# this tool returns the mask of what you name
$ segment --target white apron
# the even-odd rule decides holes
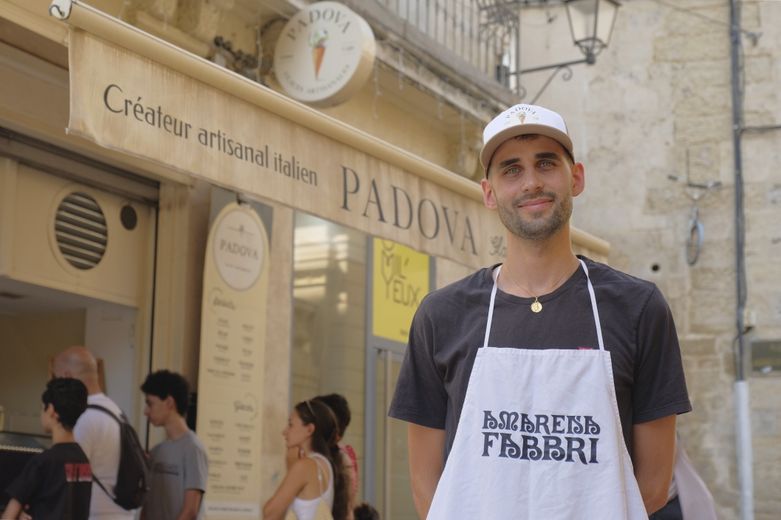
[[[437,520],[476,520],[515,519],[541,520],[648,519],[623,436],[615,393],[610,353],[605,350],[594,292],[585,263],[581,260],[581,265],[586,275],[599,345],[599,350],[499,348],[488,346],[497,286],[498,268],[491,295],[484,344],[477,351],[453,445],[437,487],[427,519]]]

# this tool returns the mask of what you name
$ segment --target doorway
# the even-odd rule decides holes
[[[375,376],[374,393],[375,425],[374,435],[375,439],[374,461],[376,462],[373,474],[374,480],[373,488],[376,506],[382,518],[397,520],[418,520],[412,499],[407,450],[407,423],[388,417],[387,413],[395,390],[404,353],[398,348],[384,347],[373,349],[374,355]]]

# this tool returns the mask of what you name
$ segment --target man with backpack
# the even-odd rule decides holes
[[[118,405],[101,391],[99,382],[97,362],[93,355],[83,346],[73,346],[58,354],[53,360],[53,370],[55,377],[71,377],[79,380],[86,386],[88,393],[88,408],[79,418],[73,431],[76,440],[86,454],[91,464],[93,475],[92,497],[90,505],[89,520],[132,520],[134,516],[133,508],[139,508],[142,497],[129,501],[115,491],[120,467],[123,439],[123,424],[127,424],[124,415]],[[135,434],[131,427],[127,425],[136,444]],[[124,504],[128,509],[119,505],[117,501]]]

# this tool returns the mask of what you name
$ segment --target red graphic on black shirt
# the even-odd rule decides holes
[[[90,482],[92,479],[91,467],[89,463],[65,463],[64,465],[65,475],[66,482]]]

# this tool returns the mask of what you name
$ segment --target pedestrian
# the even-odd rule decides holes
[[[502,264],[486,268],[426,296],[416,313],[389,415],[408,422],[408,449],[413,496],[418,515],[432,519],[511,518],[518,519],[644,519],[665,505],[673,467],[676,414],[691,411],[672,314],[657,286],[572,252],[570,227],[573,199],[585,190],[584,164],[575,161],[572,141],[562,116],[544,107],[521,104],[502,112],[485,127],[480,158],[486,176],[481,182],[484,205],[497,213],[506,230],[506,257]]]
[[[133,520],[134,511],[128,511],[117,505],[109,494],[116,484],[120,458],[120,429],[118,421],[99,409],[89,408],[80,416],[73,430],[75,438],[88,457],[94,477],[101,482],[102,488],[94,479],[90,507],[90,520]],[[56,355],[53,361],[52,369],[55,377],[72,377],[81,381],[88,390],[87,404],[101,407],[118,418],[122,416],[122,411],[118,405],[104,393],[100,386],[97,361],[91,352],[83,346],[73,346]]]
[[[46,432],[52,435],[52,447],[30,459],[21,473],[5,491],[11,499],[2,515],[3,519],[31,518],[35,520],[86,520],[89,514],[92,474],[88,458],[74,438],[73,429],[79,417],[87,407],[87,390],[83,383],[73,378],[55,378],[49,381],[42,395],[43,407],[40,416],[41,425]]]
[[[370,504],[365,502],[360,504],[356,507],[354,512],[355,520],[380,520],[380,516],[378,511]]]
[[[287,449],[297,449],[303,456],[292,462],[283,480],[272,497],[265,504],[263,510],[263,520],[280,520],[284,518],[299,520],[343,520],[347,519],[348,503],[348,492],[343,461],[337,442],[338,428],[335,413],[320,400],[311,399],[297,404],[290,413],[287,427],[283,431]]]
[[[357,455],[354,449],[351,445],[341,445],[345,432],[351,421],[351,414],[348,401],[343,395],[336,393],[322,395],[313,398],[324,403],[335,413],[337,424],[337,441],[345,470],[345,475],[347,479],[348,497],[348,520],[352,520],[352,513],[355,505],[358,488],[358,468]]]
[[[195,433],[187,427],[186,414],[189,402],[189,385],[182,375],[166,370],[160,370],[149,374],[140,389],[145,395],[146,406],[144,412],[152,425],[164,428],[166,439],[152,449],[150,455],[152,468],[150,489],[142,510],[141,518],[147,520],[180,520],[201,518],[203,496],[206,490],[208,471],[208,463],[205,449]]]

